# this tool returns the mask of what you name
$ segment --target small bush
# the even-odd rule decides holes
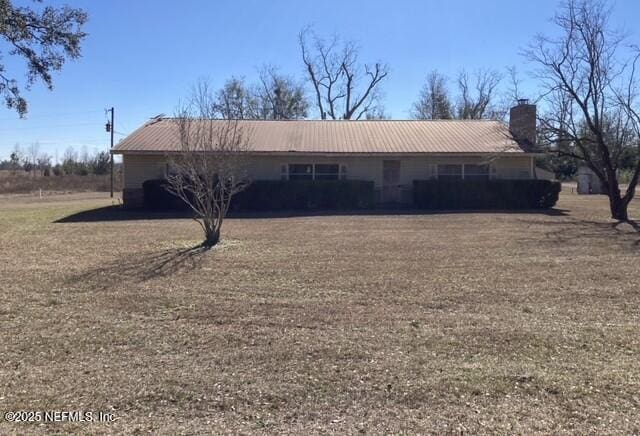
[[[414,204],[417,208],[426,209],[545,209],[553,207],[557,202],[561,186],[559,182],[544,180],[512,180],[458,181],[416,180],[413,185]]]
[[[274,181],[260,180],[253,182],[243,191],[234,196],[231,203],[231,211],[272,211],[295,210],[343,210],[366,209],[374,206],[374,182],[350,180],[333,180],[313,181],[307,180],[285,181]],[[146,180],[143,184],[145,207],[156,210],[168,209],[179,210],[184,210],[188,207],[184,202],[166,190],[167,181],[163,179]]]

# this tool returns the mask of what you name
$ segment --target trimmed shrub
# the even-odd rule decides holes
[[[345,210],[366,209],[374,207],[374,182],[354,180],[298,180],[282,181],[260,180],[252,183],[243,191],[234,196],[231,207],[233,211],[271,211],[294,210]]]
[[[560,182],[544,180],[492,180],[480,181],[460,180],[456,181],[420,180],[415,180],[413,184],[414,206],[421,209],[500,209],[504,210],[515,209],[547,209],[553,207],[557,202],[561,186]]]
[[[189,208],[187,204],[178,197],[166,190],[168,183],[166,179],[151,179],[143,182],[143,195],[144,207],[151,210],[186,210]]]
[[[233,197],[230,209],[237,212],[248,211],[320,210],[345,210],[366,209],[374,207],[374,182],[353,180],[303,180],[283,181],[259,180],[253,182],[244,190]],[[143,182],[144,204],[146,208],[156,210],[187,210],[187,206],[183,201],[166,190],[167,183],[166,179],[154,179]]]

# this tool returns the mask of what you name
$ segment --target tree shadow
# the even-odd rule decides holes
[[[623,221],[619,221],[613,224],[613,228],[620,232],[626,233],[628,233],[623,231],[625,230],[620,230],[620,226],[624,224],[628,224],[636,233],[640,235],[640,225],[637,221],[633,220],[629,219],[631,220]],[[634,243],[635,246],[639,246],[640,248],[640,238],[638,238]]]
[[[130,255],[124,258],[120,258],[67,279],[68,284],[80,284],[94,290],[108,289],[125,282],[131,282],[138,283],[160,277],[167,277],[182,272],[195,270],[201,265],[204,254],[212,248],[201,244],[190,248],[172,249]]]
[[[634,220],[629,220],[625,221],[619,221],[613,224],[614,227],[617,228],[621,225],[625,224],[629,224],[636,232],[640,233],[640,223]]]
[[[231,212],[227,215],[227,219],[270,219],[304,217],[340,216],[370,216],[419,215],[472,214],[530,214],[552,216],[564,216],[568,214],[568,210],[560,209],[506,210],[490,210],[480,209],[458,210],[421,210],[406,208],[386,208],[382,209],[354,210],[317,210],[299,211],[295,210],[262,212]],[[99,208],[83,211],[55,220],[54,223],[78,223],[146,220],[183,219],[193,217],[188,211],[157,211],[141,209],[126,209],[119,206],[107,206]]]
[[[633,220],[625,221],[619,221],[612,223],[582,219],[568,216],[564,219],[559,221],[536,221],[524,219],[518,221],[530,225],[542,225],[550,229],[544,232],[547,243],[550,242],[556,245],[561,245],[573,242],[579,240],[601,240],[605,238],[609,239],[613,238],[617,241],[636,249],[640,248],[640,237],[636,238],[636,236],[640,236],[640,223]],[[625,229],[621,226],[625,224],[629,224],[633,230]],[[540,243],[540,238],[529,238],[533,242]]]
[[[59,219],[55,220],[54,223],[74,223],[97,222],[122,221],[148,220],[165,219],[172,219],[191,218],[192,215],[187,211],[157,211],[141,209],[126,209],[120,206],[106,206],[98,208],[87,210],[75,213]]]

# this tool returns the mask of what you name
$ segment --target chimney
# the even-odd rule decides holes
[[[510,109],[509,129],[515,140],[521,145],[529,149],[533,149],[536,144],[536,105],[530,104],[528,99],[517,99],[517,105]]]

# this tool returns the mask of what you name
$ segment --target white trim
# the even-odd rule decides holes
[[[448,166],[453,165],[461,167],[461,171],[460,175],[462,181],[467,179],[467,166],[483,166],[487,167],[487,178],[490,179],[492,178],[491,173],[492,168],[491,164],[485,163],[443,163],[441,164],[435,164],[436,168],[436,179],[440,179],[440,173],[439,168],[442,166]],[[483,175],[485,174],[470,174],[470,176],[476,176]]]
[[[289,167],[292,165],[311,165],[312,170],[311,175],[311,180],[316,180],[316,165],[338,165],[337,180],[346,180],[347,178],[348,170],[347,165],[341,162],[315,162],[312,160],[308,161],[310,162],[292,163],[289,162],[281,164],[281,180],[283,175],[282,168],[286,166],[286,180],[291,180],[290,177],[291,172]],[[330,173],[320,173],[320,175],[330,175]],[[344,168],[344,172],[341,170]]]

